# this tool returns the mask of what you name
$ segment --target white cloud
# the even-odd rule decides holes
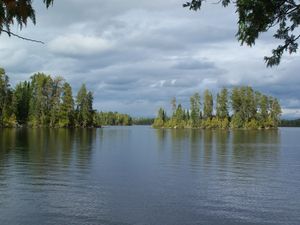
[[[291,119],[300,118],[300,108],[296,109],[292,109],[284,108],[282,109],[283,115],[286,119],[287,118]]]
[[[51,41],[48,46],[50,51],[54,53],[65,55],[70,55],[74,56],[79,55],[79,56],[84,55],[92,55],[102,53],[112,48],[114,44],[107,40],[100,37],[91,36],[87,36],[79,34],[68,34],[64,36],[60,36]]]

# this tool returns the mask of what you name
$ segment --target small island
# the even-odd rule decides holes
[[[248,86],[244,86],[240,87],[235,87],[230,90],[224,88],[217,94],[215,108],[214,105],[214,100],[212,92],[206,89],[203,95],[203,104],[199,93],[196,93],[190,97],[190,109],[184,109],[181,104],[177,105],[176,98],[173,98],[171,102],[173,112],[171,117],[168,117],[166,111],[162,108],[159,109],[157,117],[153,124],[153,128],[220,128],[224,129],[231,128],[256,129],[264,129],[277,128],[280,122],[280,116],[282,111],[278,100],[274,97],[265,95]]]

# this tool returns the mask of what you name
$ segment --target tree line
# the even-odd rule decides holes
[[[235,87],[230,91],[226,88],[224,88],[217,94],[216,99],[213,98],[213,94],[208,90],[204,90],[202,103],[200,93],[196,93],[190,97],[190,109],[184,109],[181,104],[177,104],[176,98],[173,98],[171,102],[172,108],[172,114],[170,118],[164,109],[160,108],[157,116],[153,124],[153,127],[158,128],[224,128],[247,128],[245,129],[275,128],[279,125],[281,112],[281,107],[278,100],[274,97],[265,95],[247,86],[240,87]],[[214,105],[214,99],[216,103]]]
[[[8,77],[4,69],[0,68],[0,127],[16,127],[20,126],[41,127],[99,127],[103,125],[131,125],[132,121],[131,117],[125,114],[97,112],[93,107],[93,93],[87,90],[86,85],[82,84],[74,100],[72,88],[69,83],[65,81],[63,77],[52,77],[43,73],[37,73],[30,77],[30,81],[19,82],[14,89],[10,86]]]
[[[95,115],[95,119],[97,122],[97,124],[101,124],[103,126],[128,126],[133,124],[133,120],[132,117],[127,114],[123,114],[116,112],[100,112]]]
[[[292,120],[281,120],[279,126],[284,127],[300,127],[300,119],[296,119]]]

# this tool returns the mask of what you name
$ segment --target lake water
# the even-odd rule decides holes
[[[300,225],[300,128],[282,128],[278,130],[257,131],[191,130],[156,130],[146,126],[134,126],[132,127],[112,127],[100,129],[0,129],[0,225],[159,225],[192,225],[196,224],[211,225]]]

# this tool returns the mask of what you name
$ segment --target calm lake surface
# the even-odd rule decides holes
[[[188,225],[192,224],[215,225],[257,225],[300,225],[300,128],[282,128],[278,130],[258,131],[188,130],[156,130],[146,126],[135,126],[133,127],[114,127],[99,129],[0,129],[0,224],[7,225],[128,225]]]

